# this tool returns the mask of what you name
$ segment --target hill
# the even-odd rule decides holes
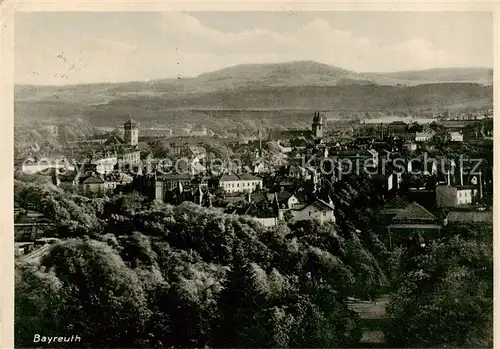
[[[170,123],[174,122],[173,111],[192,109],[228,109],[243,110],[252,109],[359,110],[407,110],[413,108],[452,108],[456,106],[491,107],[493,98],[492,70],[480,68],[455,68],[408,72],[384,73],[358,73],[311,61],[300,61],[287,63],[238,65],[186,79],[168,79],[143,82],[109,83],[65,86],[15,86],[15,107],[16,123],[36,120],[65,120],[69,117],[82,116],[97,124],[110,124],[105,120],[130,114],[140,121],[153,121],[160,120]]]

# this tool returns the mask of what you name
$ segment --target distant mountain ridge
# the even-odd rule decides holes
[[[359,73],[311,61],[297,61],[284,63],[238,65],[203,74],[193,78],[91,84],[67,86],[39,86],[19,85],[15,86],[15,111],[16,121],[57,119],[69,117],[89,117],[94,120],[131,115],[138,119],[164,120],[172,110],[185,109],[221,109],[247,110],[251,109],[338,110],[407,110],[411,108],[434,108],[493,107],[493,70],[486,68],[450,68],[388,73]]]

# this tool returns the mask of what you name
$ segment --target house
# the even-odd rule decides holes
[[[124,149],[118,153],[118,163],[120,166],[125,165],[137,165],[140,163],[141,159],[141,152],[138,150],[131,148],[127,149]]]
[[[399,135],[404,135],[406,134],[408,130],[408,126],[405,122],[401,121],[395,121],[391,123],[390,123],[387,128],[388,128],[388,132],[389,134],[394,136]]]
[[[291,209],[295,207],[300,204],[300,202],[298,198],[293,194],[292,193],[287,191],[282,191],[284,192],[277,192],[275,196],[278,203],[278,207],[281,209]]]
[[[453,211],[448,213],[448,214],[444,221],[444,225],[453,225],[457,226],[466,225],[471,225],[493,226],[493,211],[472,211],[468,212],[460,211]]]
[[[293,208],[289,210],[280,210],[280,219],[283,220],[284,212],[288,211],[291,215],[291,220],[294,221],[311,220],[315,220],[322,224],[327,222],[331,222],[336,223],[336,218],[334,212],[335,209],[332,203],[328,203],[320,199],[316,199],[316,200],[308,204],[302,205],[297,205]]]
[[[105,174],[113,171],[118,162],[118,158],[116,154],[107,154],[103,156],[93,160],[91,162],[92,165],[95,165],[95,171],[100,174]]]
[[[51,227],[51,222],[42,214],[38,212],[23,209],[15,208],[14,211],[14,237],[15,241],[32,241],[36,240],[37,236],[42,234]]]
[[[464,140],[463,134],[462,134],[459,132],[455,131],[450,133],[450,140],[453,142],[463,142]]]
[[[391,224],[387,226],[389,238],[389,245],[392,247],[416,238],[433,238],[439,236],[441,228],[436,217],[422,206],[415,202],[413,202],[394,216]]]
[[[438,185],[436,188],[436,203],[438,207],[452,207],[464,205],[471,205],[477,194],[477,190],[475,186],[448,185]]]
[[[411,152],[415,151],[416,149],[417,151],[417,144],[415,142],[411,141],[406,141],[404,145],[407,150]]]
[[[147,128],[142,131],[144,137],[172,137],[173,135],[173,131],[171,128],[161,127],[155,127],[153,128]]]
[[[422,132],[417,132],[415,135],[415,141],[418,142],[427,142],[431,140],[434,136],[437,133],[433,130],[426,130]]]
[[[385,226],[391,222],[394,217],[410,205],[408,201],[398,196],[396,196],[387,202],[379,212],[379,218]]]
[[[247,173],[239,175],[233,174],[223,174],[219,180],[219,187],[223,189],[226,193],[233,193],[247,191],[252,192],[257,189],[261,189],[263,185],[263,182],[262,178]]]
[[[91,173],[91,174],[83,176],[77,178],[77,182],[78,190],[86,194],[91,193],[102,193],[107,190],[111,190],[114,189],[115,185],[114,183],[110,183],[104,180],[102,176],[95,173]]]

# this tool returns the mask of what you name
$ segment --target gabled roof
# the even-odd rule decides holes
[[[244,173],[238,176],[240,180],[260,180],[262,179],[258,177],[248,173]]]
[[[392,220],[435,220],[436,218],[435,216],[423,207],[415,202],[409,205],[404,209],[397,214]]]
[[[122,138],[116,135],[112,135],[106,140],[105,145],[120,145],[124,144],[124,142]]]
[[[225,174],[220,177],[220,181],[237,181],[240,179],[234,174]]]
[[[407,201],[403,199],[398,196],[395,197],[387,202],[384,206],[384,209],[391,209],[396,208],[403,209],[409,206],[410,203]]]
[[[282,191],[284,192],[278,192],[276,196],[277,196],[278,202],[282,202],[287,200],[294,195],[292,193],[287,191]]]

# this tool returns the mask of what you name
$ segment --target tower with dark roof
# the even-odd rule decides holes
[[[316,139],[322,139],[324,134],[324,120],[323,116],[319,112],[315,112],[314,115],[312,126],[312,130],[313,134]]]
[[[124,125],[124,140],[126,144],[132,146],[136,146],[138,143],[139,132],[139,128],[138,123],[130,118]]]

